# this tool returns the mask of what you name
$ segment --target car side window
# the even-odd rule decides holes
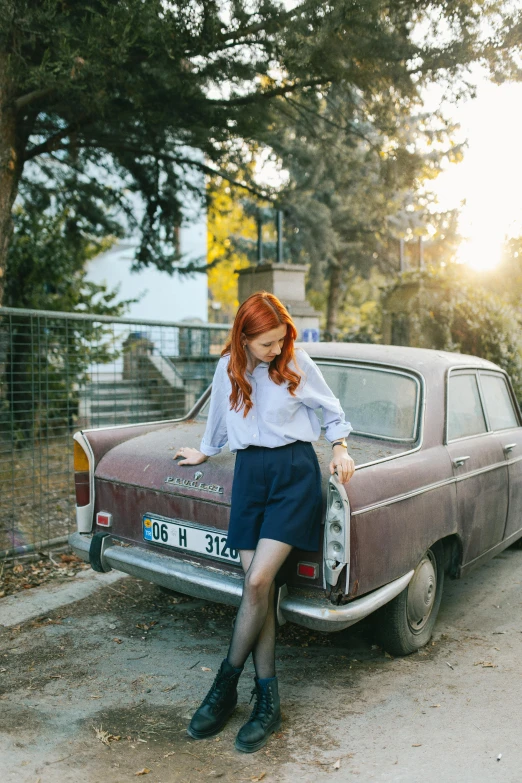
[[[448,440],[451,440],[487,432],[486,423],[480,399],[477,381],[475,374],[451,374],[449,380],[448,411]]]
[[[517,417],[509,392],[506,382],[504,377],[498,375],[481,373],[480,380],[487,413],[491,428],[494,430],[500,430],[519,426]]]

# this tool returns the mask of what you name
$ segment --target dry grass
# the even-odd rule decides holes
[[[73,528],[75,502],[72,457],[72,438],[68,433],[56,436],[50,436],[46,442],[15,449],[5,443],[0,446],[0,550],[41,542],[67,534]]]

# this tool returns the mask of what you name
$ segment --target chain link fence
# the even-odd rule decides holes
[[[62,541],[74,524],[75,503],[72,458],[72,433],[78,429],[174,418],[184,415],[209,384],[230,327],[226,325],[148,321],[79,314],[0,308],[0,558]]]

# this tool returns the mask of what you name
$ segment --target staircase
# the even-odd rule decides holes
[[[183,389],[169,389],[167,393],[153,384],[149,387],[129,380],[104,380],[89,382],[80,390],[79,411],[79,426],[86,428],[93,428],[174,418],[181,416],[185,413],[185,393]]]

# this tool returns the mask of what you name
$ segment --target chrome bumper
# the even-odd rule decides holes
[[[101,557],[105,571],[115,569],[184,594],[220,603],[238,606],[242,597],[243,575],[234,575],[214,567],[198,565],[135,546],[118,546],[109,536],[105,539]],[[311,629],[329,632],[343,630],[364,618],[397,596],[408,584],[414,572],[412,570],[400,578],[344,606],[335,606],[320,597],[316,600],[305,598],[282,589],[280,593],[278,612],[283,619]],[[69,543],[75,553],[85,561],[89,563],[89,552],[92,536],[73,532],[69,537]]]

